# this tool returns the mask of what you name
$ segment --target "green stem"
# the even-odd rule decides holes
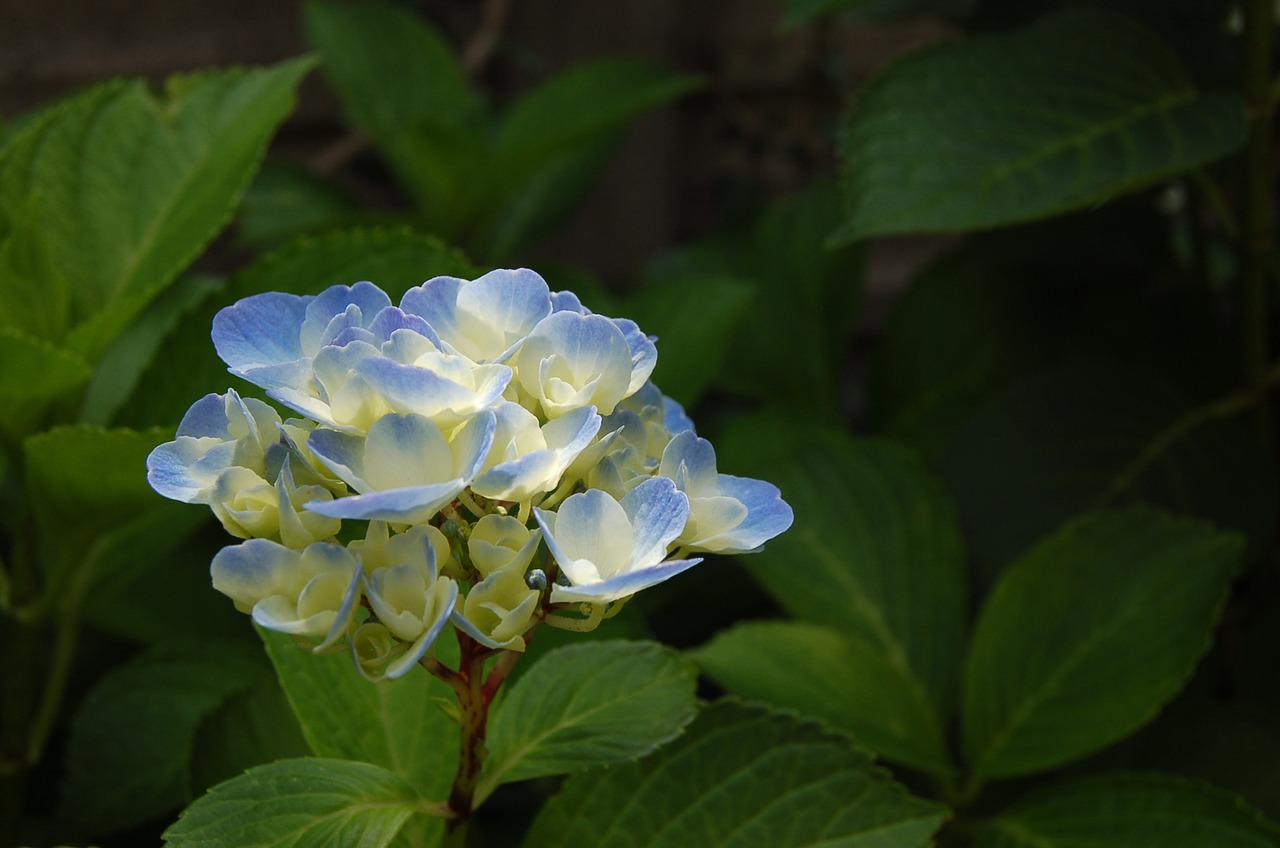
[[[1200,426],[1211,421],[1231,417],[1255,406],[1264,406],[1268,392],[1280,382],[1280,361],[1264,368],[1257,384],[1209,404],[1194,408],[1161,431],[1149,442],[1139,455],[1119,473],[1108,488],[1093,504],[1093,509],[1102,509],[1112,504],[1128,490],[1139,476],[1181,439]]]
[[[1250,113],[1249,137],[1243,156],[1244,181],[1241,214],[1240,333],[1244,373],[1249,386],[1260,386],[1264,380],[1269,354],[1267,287],[1269,258],[1272,248],[1271,183],[1272,167],[1271,130],[1273,111],[1271,70],[1273,32],[1275,24],[1274,0],[1244,0],[1242,6],[1244,63],[1242,88]],[[1270,417],[1265,404],[1259,407],[1259,421],[1266,440],[1270,443]]]

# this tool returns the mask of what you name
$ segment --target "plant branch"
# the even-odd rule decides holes
[[[1198,427],[1210,421],[1232,417],[1264,401],[1271,389],[1280,384],[1280,362],[1276,362],[1264,371],[1258,384],[1214,402],[1191,410],[1158,433],[1136,458],[1119,473],[1108,488],[1093,504],[1094,509],[1105,508],[1113,503],[1130,488],[1136,479],[1176,443]]]
[[[465,46],[462,53],[462,64],[469,77],[475,79],[488,63],[492,56],[500,39],[511,9],[511,0],[486,0],[482,10],[482,18],[480,26]]]

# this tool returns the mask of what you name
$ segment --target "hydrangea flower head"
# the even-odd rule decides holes
[[[718,473],[711,443],[697,436],[686,412],[650,381],[658,346],[633,322],[592,313],[570,292],[553,292],[535,271],[494,270],[474,280],[438,276],[406,291],[398,303],[371,282],[334,286],[312,297],[270,293],[247,298],[217,313],[213,343],[230,370],[302,418],[285,419],[270,404],[229,391],[195,401],[172,441],[155,448],[148,460],[148,478],[157,492],[179,501],[207,504],[231,534],[245,540],[218,553],[212,567],[214,586],[262,626],[309,640],[317,651],[346,646],[363,674],[372,679],[397,677],[430,658],[441,632],[452,627],[473,651],[521,651],[541,623],[582,629],[634,594],[699,564],[688,552],[742,553],[754,550],[791,524],[791,510],[770,483]]]

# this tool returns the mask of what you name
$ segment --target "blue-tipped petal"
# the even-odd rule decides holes
[[[230,438],[226,410],[226,398],[222,395],[210,393],[198,400],[187,410],[176,431],[176,436],[211,437],[225,440]],[[235,395],[234,390],[228,389],[227,395]]]
[[[332,625],[325,639],[313,649],[313,653],[320,654],[328,650],[346,635],[354,618],[356,606],[362,594],[361,589],[363,584],[364,572],[363,568],[358,567],[353,570],[342,604]]]
[[[436,484],[383,491],[340,498],[330,501],[311,501],[306,504],[307,509],[330,517],[360,520],[379,520],[399,524],[416,524],[426,522],[461,493],[466,486],[465,480],[456,479]]]
[[[715,551],[725,553],[745,553],[756,549],[767,541],[779,535],[790,527],[793,521],[793,509],[783,500],[779,488],[765,481],[722,474],[718,478],[721,493],[741,501],[747,507],[747,517],[732,531],[722,536],[721,541],[724,546],[716,546]]]
[[[408,313],[397,307],[386,307],[379,312],[369,326],[369,330],[382,342],[388,341],[396,330],[410,330],[424,337],[439,349],[441,345],[441,340],[430,324],[420,316]]]
[[[482,496],[504,500],[525,501],[537,493],[554,489],[568,466],[591,442],[600,428],[601,418],[593,406],[578,409],[548,423],[543,430],[548,448],[533,451],[516,459],[498,464],[478,476],[471,484],[474,491]]]
[[[447,578],[441,578],[448,583],[446,600],[441,606],[436,616],[424,632],[413,644],[406,653],[392,661],[386,668],[385,677],[389,679],[397,679],[414,667],[430,648],[450,619],[451,614],[456,607],[459,595],[458,584]]]
[[[336,476],[353,489],[357,491],[366,491],[370,488],[364,479],[364,439],[350,434],[326,429],[317,429],[308,436],[308,446],[317,459]]]
[[[592,314],[591,310],[584,306],[576,294],[569,291],[552,292],[550,296],[553,312],[573,312],[584,315]]]
[[[355,305],[360,317],[360,326],[367,326],[382,309],[392,305],[388,296],[378,287],[367,281],[361,281],[351,286],[339,285],[332,286],[310,300],[306,305],[304,317],[299,328],[300,346],[305,353],[313,353],[323,344],[327,332],[331,338],[338,326],[333,325],[333,319],[339,316],[356,314],[349,312],[348,307]],[[346,324],[345,320],[338,325]]]
[[[668,546],[681,534],[689,515],[689,501],[685,494],[676,489],[674,482],[664,477],[654,477],[642,482],[623,497],[620,503],[632,525],[635,534],[632,553],[627,569],[643,569],[659,561],[667,555]]]
[[[175,440],[156,447],[147,458],[148,482],[155,491],[165,497],[185,503],[202,503],[207,501],[207,494],[221,472],[230,467],[236,448],[235,442],[224,442],[210,447],[210,440],[181,436]]]
[[[635,322],[629,319],[612,319],[625,336],[631,355],[632,370],[627,395],[635,393],[649,380],[657,361],[657,352],[654,339],[643,333]]]
[[[429,369],[402,364],[386,357],[370,357],[359,361],[355,370],[392,408],[433,418],[444,418],[448,424],[462,419],[480,409],[493,405],[500,397],[512,378],[512,370],[502,365],[482,366],[474,372],[479,379],[474,390]]]
[[[240,611],[249,612],[260,600],[274,595],[287,593],[292,572],[296,570],[299,554],[275,542],[263,539],[251,539],[242,543],[222,548],[214,557],[211,564],[211,575],[213,587],[233,600]]]
[[[690,429],[676,435],[665,447],[657,474],[677,481],[682,489],[692,497],[716,495],[718,478],[714,449],[708,440],[700,438]]]
[[[553,585],[550,598],[552,603],[573,602],[604,603],[622,599],[670,578],[700,563],[702,558],[672,560],[615,576],[597,583],[579,586]]]
[[[456,336],[458,332],[456,309],[458,293],[468,281],[456,277],[438,276],[406,291],[400,302],[400,308],[404,311],[421,317],[439,333],[443,333],[447,337]]]
[[[304,356],[299,333],[310,298],[287,294],[271,292],[251,296],[219,311],[214,318],[211,335],[218,354],[234,373],[244,373],[255,369],[292,362]]]

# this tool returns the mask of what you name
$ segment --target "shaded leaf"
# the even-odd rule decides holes
[[[574,776],[541,811],[524,844],[528,848],[569,845],[616,846],[648,845],[652,848],[719,847],[832,848],[879,844],[905,848],[932,845],[931,836],[948,816],[944,807],[912,797],[841,737],[785,715],[724,701],[705,710],[683,737],[642,762]]]
[[[1277,495],[1268,454],[1247,417],[1200,421],[1167,443],[1162,435],[1195,413],[1177,392],[1151,372],[1106,359],[1075,360],[1014,382],[993,396],[975,412],[937,465],[959,507],[978,584],[988,587],[1006,566],[1036,541],[1076,515],[1103,503],[1149,502],[1171,510],[1209,519],[1223,527],[1246,532],[1257,550],[1267,542],[1275,528]]]
[[[449,45],[421,16],[386,2],[339,3],[314,1],[305,7],[304,24],[307,39],[324,57],[323,71],[354,123],[367,131],[403,184],[423,208],[435,210],[440,218],[459,212],[454,201],[463,194],[490,120],[478,96],[471,90]],[[449,237],[453,233],[432,227],[432,231]]]
[[[729,357],[729,350],[744,314],[756,293],[752,284],[730,278],[701,277],[690,279],[677,278],[646,286],[628,304],[624,314],[637,322],[645,332],[658,336],[659,359],[652,378],[667,394],[688,407],[698,400]]]
[[[1238,798],[1205,784],[1161,775],[1116,773],[1089,778],[1041,790],[978,826],[972,843],[975,848],[1071,848],[1088,845],[1092,848],[1126,848],[1136,845],[1175,845],[1181,848],[1272,848],[1280,844],[1280,829]]]
[[[310,752],[277,679],[268,666],[249,688],[232,695],[202,721],[195,737],[191,762],[190,784],[193,791],[200,793],[216,784],[234,777],[254,766],[279,760],[308,756]],[[259,665],[266,665],[265,658],[259,658]]]
[[[1033,548],[1003,575],[979,616],[966,665],[963,701],[963,744],[973,774],[985,778],[1031,773],[1076,759],[1123,737],[1147,722],[1181,687],[1210,643],[1212,627],[1239,562],[1240,538],[1199,522],[1173,518],[1150,508],[1132,507],[1083,517]]]
[[[1223,157],[1242,146],[1246,132],[1244,106],[1236,95],[1224,92],[1202,93],[1194,88],[1173,52],[1159,39],[1126,17],[1080,8],[1059,14],[1013,34],[988,36],[932,48],[893,64],[876,78],[858,100],[846,124],[843,145],[848,218],[836,238],[853,239],[876,234],[973,229],[1050,216],[1148,186],[1168,176]]]
[[[25,439],[27,497],[39,541],[42,562],[53,600],[60,601],[57,590],[77,565],[91,566],[110,543],[107,535],[134,522],[145,521],[148,513],[166,503],[146,482],[145,460],[150,450],[166,436],[158,431],[107,430],[86,426],[61,426]],[[79,574],[79,593],[87,592],[87,581],[95,575]]]
[[[513,685],[490,720],[488,739],[489,752],[477,791],[477,802],[485,798],[500,784],[544,775],[568,773],[597,765],[624,762],[641,757],[676,736],[695,715],[696,669],[674,652],[653,642],[590,642],[557,649],[544,656]]]
[[[831,628],[796,622],[748,622],[725,631],[691,654],[709,676],[733,693],[823,719],[835,727],[850,732],[861,745],[888,758],[932,772],[947,774],[954,771],[935,713],[879,647],[845,635]]]
[[[246,244],[259,248],[274,248],[297,236],[358,223],[365,215],[355,198],[336,184],[303,167],[267,161],[245,193],[239,208],[237,223],[239,238]]]
[[[942,731],[953,708],[961,660],[967,602],[964,552],[952,506],[939,485],[910,452],[889,441],[851,439],[835,435],[806,438],[802,430],[792,437],[790,452],[779,452],[753,470],[779,486],[796,513],[795,526],[743,562],[754,576],[797,618],[836,629],[863,649],[879,653],[881,667],[897,675],[896,691],[914,696],[913,717],[932,717],[932,727],[910,749],[898,746],[893,754],[923,764],[921,751],[930,751],[926,767],[946,770],[946,758],[938,756]],[[775,438],[788,439],[783,430]]]
[[[165,832],[166,845],[176,848],[268,848],[360,846],[370,848],[388,845],[409,817],[425,803],[407,782],[385,769],[364,763],[321,759],[292,759],[260,766],[216,787],[185,810],[180,819]]]
[[[213,646],[203,651],[154,651],[109,672],[87,696],[72,723],[60,817],[95,835],[124,830],[176,809],[192,799],[189,776],[197,732],[201,722],[235,694],[247,690],[254,682],[255,670],[243,655]]]

